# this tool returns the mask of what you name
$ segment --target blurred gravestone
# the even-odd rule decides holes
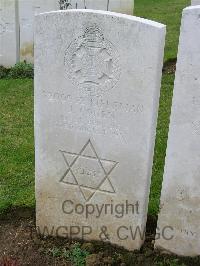
[[[9,67],[15,64],[19,59],[18,55],[19,45],[19,33],[18,12],[18,8],[17,1],[13,0],[1,0],[0,3],[0,65],[4,65],[5,67]]]
[[[134,0],[60,0],[60,5],[61,9],[88,9],[105,10],[114,12],[123,13],[130,15],[133,15],[134,4]]]
[[[13,0],[1,0],[0,3],[0,65],[8,66],[12,66],[18,61],[25,61],[31,63],[34,61],[33,48],[34,45],[33,38],[34,16],[40,13],[59,10],[72,9],[89,9],[106,10],[128,14],[132,15],[134,6],[134,0],[59,0],[21,0],[17,1]]]
[[[34,58],[33,51],[33,34],[34,20],[34,16],[40,13],[52,11],[60,9],[59,8],[59,2],[56,0],[47,0],[49,1],[43,0],[20,0],[19,3],[19,12],[20,34],[20,61],[24,61],[33,63]]]
[[[156,242],[156,247],[184,256],[191,256],[200,255],[200,214],[199,210],[200,202],[200,180],[199,176],[200,170],[200,18],[200,7],[189,7],[184,10],[183,14],[180,39],[174,92],[171,117],[168,143],[165,166],[164,178],[163,182],[161,200],[161,209],[158,222],[158,233],[166,231],[166,235],[162,235]]]
[[[192,0],[191,3],[193,5],[200,5],[200,0]]]

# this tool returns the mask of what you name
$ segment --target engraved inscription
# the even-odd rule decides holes
[[[0,35],[2,35],[6,30],[6,24],[1,18],[0,20]]]
[[[197,237],[197,233],[187,229],[181,229],[180,232],[185,235],[191,238],[192,236],[193,238]]]
[[[74,96],[70,94],[54,91],[56,92],[52,92],[47,90],[43,90],[42,93],[44,97],[48,99],[49,103],[58,103],[63,105],[65,113],[58,116],[58,118],[56,122],[56,126],[60,127],[64,127],[69,130],[75,130],[102,135],[112,135],[122,141],[127,143],[127,136],[130,129],[126,123],[122,124],[118,122],[121,117],[123,117],[123,120],[130,119],[134,119],[134,117],[144,115],[144,106],[142,102],[129,103],[122,101],[117,101],[110,99],[109,100],[102,97],[89,97],[81,95],[79,96]]]
[[[72,110],[72,106],[82,106],[91,106],[92,108],[99,107],[97,108],[102,108],[106,111],[122,113],[131,113],[135,114],[143,112],[144,108],[143,104],[139,103],[133,103],[133,104],[125,102],[119,101],[114,101],[106,100],[101,97],[92,97],[90,98],[82,96],[74,97],[70,94],[68,94],[57,92],[52,92],[44,90],[42,92],[45,97],[50,101],[58,102],[59,103],[66,102],[69,107],[70,105]]]
[[[80,116],[75,120],[73,117],[61,115],[56,123],[56,126],[65,128],[72,131],[76,130],[82,132],[86,132],[90,134],[102,135],[106,135],[110,136],[111,135],[114,137],[120,138],[123,142],[127,143],[127,141],[126,137],[128,134],[128,130],[129,130],[128,126],[124,127],[123,127],[116,121],[117,120],[112,118],[112,120],[108,118],[101,119],[101,118],[97,119],[93,116],[94,117],[90,117],[90,113],[89,115],[83,117],[80,113]],[[85,121],[83,119],[84,117]]]
[[[199,107],[200,105],[200,97],[198,96],[193,96],[192,99],[192,104],[195,106]]]
[[[116,49],[113,44],[105,39],[102,31],[95,25],[86,28],[82,36],[80,36],[71,43],[66,51],[65,55],[65,59],[66,73],[73,83],[78,86],[81,90],[83,92],[89,93],[91,95],[100,95],[104,92],[114,87],[118,81],[120,77],[119,56]]]
[[[60,151],[62,155],[67,167],[66,171],[60,180],[60,182],[65,184],[77,186],[79,189],[85,201],[89,201],[95,194],[97,192],[112,193],[116,193],[109,177],[118,163],[114,161],[99,158],[99,157],[91,141],[92,140],[88,140],[79,153],[75,153],[63,151]]]

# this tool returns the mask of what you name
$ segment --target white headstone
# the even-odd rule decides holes
[[[144,240],[138,230],[142,233],[145,227],[146,220],[153,154],[162,67],[165,32],[165,26],[161,24],[136,17],[103,11],[81,10],[73,10],[48,13],[36,16],[35,41],[35,132],[37,224],[42,232],[46,226],[51,234],[85,239],[105,240],[108,233],[109,241],[131,250],[139,249]]]
[[[200,5],[200,0],[192,0],[191,3],[193,5]]]
[[[64,8],[68,7],[68,9],[88,9],[105,10],[114,12],[123,13],[130,15],[133,15],[134,4],[134,0],[67,0],[69,1],[64,1],[64,3],[69,3],[68,4],[66,7],[66,4]]]
[[[178,58],[172,110],[167,151],[164,176],[161,199],[160,211],[158,223],[158,234],[166,230],[166,235],[162,235],[156,242],[156,247],[164,249],[179,255],[188,256],[200,255],[200,213],[199,209],[200,203],[200,18],[200,6],[186,8],[183,13]]]
[[[125,13],[123,14],[133,15],[134,5],[134,0],[109,0],[108,10],[114,12]]]
[[[40,13],[58,10],[59,8],[59,1],[57,0],[47,0],[49,1],[43,0],[19,0],[19,12],[20,34],[20,61],[24,61],[33,63],[33,36],[34,20],[34,16]]]
[[[15,64],[18,60],[19,39],[18,14],[18,8],[17,1],[13,0],[1,0],[0,3],[0,65],[4,65],[5,67],[9,67]]]

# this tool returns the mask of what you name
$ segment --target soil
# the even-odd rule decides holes
[[[168,60],[164,63],[163,68],[163,73],[168,74],[175,74],[176,70],[176,68],[177,58],[173,58]]]
[[[46,238],[37,235],[35,228],[35,214],[33,209],[21,209],[12,209],[7,213],[0,216],[0,266],[14,266],[29,265],[46,266],[57,265],[61,266],[66,265],[74,265],[81,266],[85,264],[83,262],[73,263],[71,258],[66,258],[62,256],[59,256],[59,251],[57,254],[51,250],[72,250],[75,245],[77,245],[77,241],[61,238],[54,238],[50,237]],[[156,217],[148,217],[146,237],[145,243],[140,251],[130,252],[118,247],[106,243],[94,242],[78,242],[81,249],[88,252],[85,262],[86,266],[117,265],[123,266],[128,265],[134,265],[149,266],[153,265],[164,266],[186,265],[190,266],[195,265],[200,265],[200,258],[179,258],[172,255],[159,253],[158,251],[154,251],[153,247],[156,225]]]

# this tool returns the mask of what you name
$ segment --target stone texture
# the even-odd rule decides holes
[[[193,5],[200,5],[200,0],[192,0],[191,3]]]
[[[106,226],[110,242],[123,246],[129,250],[139,249],[144,240],[139,236],[139,230],[145,229],[155,136],[165,35],[165,25],[131,16],[102,11],[82,10],[52,12],[36,16],[35,41],[35,130],[36,176],[37,224],[42,232],[46,225],[51,235],[56,235],[56,228],[59,235],[76,237],[81,238],[82,232],[75,234],[76,229],[69,226],[79,226],[79,230],[85,230],[85,226],[91,226],[92,233],[83,236],[87,240],[106,240],[101,232]],[[97,207],[102,208],[102,212],[99,216]],[[91,213],[94,207],[94,214],[88,214],[87,209]],[[123,206],[127,207],[121,216]],[[137,235],[133,241],[135,230]],[[134,205],[128,207],[126,203]],[[74,234],[70,235],[70,228]]]
[[[70,9],[74,8],[85,9],[85,8],[89,9],[106,10],[128,14],[133,15],[134,0],[88,0],[74,0],[64,1],[59,3],[59,0],[17,0],[19,1],[11,0],[0,0],[0,46],[0,64],[6,66],[10,66],[14,65],[18,61],[25,61],[31,63],[34,61],[33,48],[34,45],[33,38],[34,16],[40,13],[59,10],[60,9]]]
[[[87,9],[106,10],[114,12],[123,13],[130,15],[133,15],[134,4],[134,0],[97,0],[99,1],[93,0],[71,0],[70,3],[69,8],[75,8],[82,9],[86,8]]]
[[[155,246],[180,255],[187,256],[200,255],[200,214],[199,210],[200,202],[200,180],[199,176],[200,170],[200,80],[200,7],[189,7],[184,10],[183,14],[180,39],[178,55],[178,59],[175,84],[170,126],[164,175],[162,190],[160,210],[158,225],[158,233],[163,231],[168,225],[172,228],[167,231],[166,237],[162,237],[156,241]],[[171,240],[166,240],[165,238],[172,238]]]
[[[41,0],[19,0],[19,13],[20,35],[20,61],[25,61],[33,63],[33,34],[34,20],[34,16],[40,13],[52,11],[60,9],[59,8],[59,2],[56,0],[47,0],[49,1]]]
[[[99,1],[93,0],[69,0],[69,5],[66,5],[67,1],[62,4],[57,0],[47,0],[49,1],[43,0],[19,0],[19,13],[20,35],[20,60],[29,62],[33,63],[34,59],[33,54],[33,45],[34,47],[33,38],[34,16],[40,13],[59,10],[61,8],[66,9],[66,8],[70,9],[74,8],[85,9],[83,8],[91,9],[108,10],[118,12],[130,14],[133,15],[134,0],[110,0],[108,5],[108,0],[97,0]]]
[[[109,1],[109,9],[107,10],[114,12],[125,13],[123,14],[133,15],[134,5],[134,0],[115,0],[111,1],[113,0]]]
[[[18,61],[19,37],[18,16],[18,8],[17,1],[13,0],[1,0],[0,3],[0,65],[4,65],[5,67],[9,67],[13,65]]]

